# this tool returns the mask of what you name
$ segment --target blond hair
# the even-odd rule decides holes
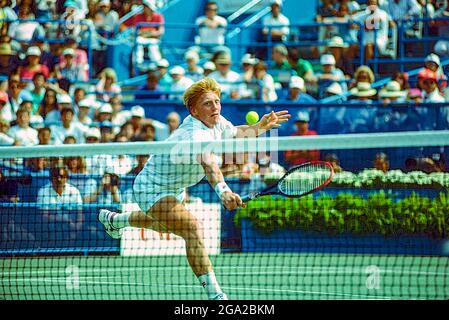
[[[203,94],[210,92],[215,92],[219,98],[221,95],[221,89],[218,83],[214,79],[210,78],[204,78],[196,82],[189,87],[185,92],[183,96],[183,100],[185,105],[190,112],[191,107],[195,105]]]

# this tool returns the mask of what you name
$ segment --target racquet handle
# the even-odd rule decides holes
[[[255,198],[257,194],[256,193],[252,193],[247,195],[246,195],[242,197],[241,198],[244,203],[245,203]]]

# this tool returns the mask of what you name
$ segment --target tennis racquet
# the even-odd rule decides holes
[[[261,191],[251,193],[241,198],[243,202],[247,202],[261,196],[277,194],[288,197],[301,197],[321,189],[330,183],[332,179],[334,171],[330,163],[322,161],[312,161],[293,167],[275,184]]]

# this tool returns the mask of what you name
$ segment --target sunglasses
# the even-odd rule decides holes
[[[66,179],[68,178],[68,174],[58,174],[51,177],[54,179],[59,179],[57,178]]]
[[[217,11],[218,9],[217,8],[209,7],[205,9],[207,10],[205,11]]]

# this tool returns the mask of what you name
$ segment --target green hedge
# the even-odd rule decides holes
[[[369,195],[367,200],[360,196],[347,193],[341,193],[335,198],[324,196],[314,199],[312,195],[301,198],[284,198],[268,196],[259,198],[249,202],[247,208],[238,210],[235,217],[236,224],[240,226],[240,218],[249,218],[255,227],[260,230],[269,233],[275,230],[290,229],[332,234],[349,233],[361,235],[372,234],[380,234],[388,236],[397,235],[425,235],[437,239],[447,238],[449,234],[449,198],[445,192],[440,193],[438,197],[431,199],[414,193],[400,200],[395,200],[382,191]]]

